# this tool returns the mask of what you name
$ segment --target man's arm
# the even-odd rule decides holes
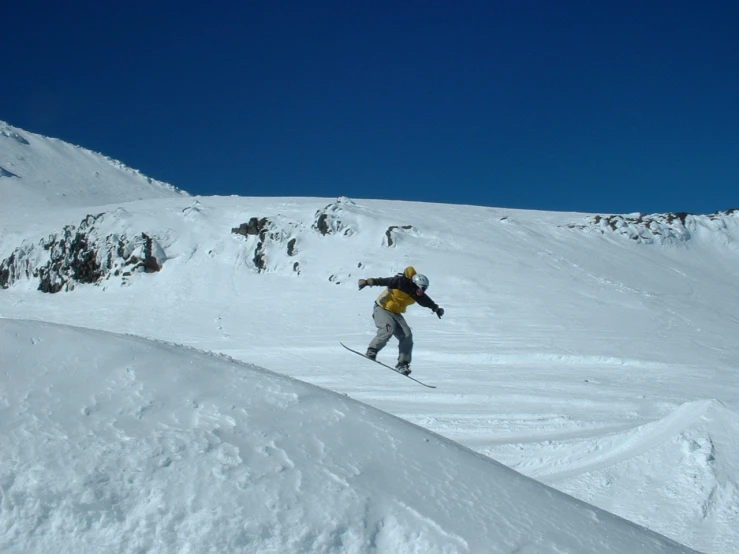
[[[416,295],[415,298],[418,304],[422,306],[430,309],[435,312],[438,308],[438,305],[427,295],[424,293],[421,295]]]
[[[440,319],[444,313],[444,309],[438,306],[429,296],[424,293],[420,296],[417,295],[416,298],[417,303],[422,306],[431,309]]]
[[[393,284],[393,280],[398,279],[398,275],[393,277],[383,278],[379,278],[359,279],[358,284],[360,291],[366,286],[389,286]]]

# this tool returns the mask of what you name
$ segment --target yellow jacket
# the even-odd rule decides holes
[[[417,302],[423,306],[427,307],[435,311],[438,307],[432,300],[415,286],[411,279],[417,272],[411,265],[405,269],[403,273],[389,278],[376,278],[367,280],[370,286],[386,286],[387,288],[376,298],[376,303],[385,309],[396,314],[401,314],[405,312],[407,307]]]
[[[408,307],[416,302],[415,298],[408,293],[398,288],[391,288],[391,285],[396,284],[390,282],[386,283],[377,281],[382,281],[382,279],[374,279],[375,284],[386,284],[388,287],[377,297],[376,302],[385,309],[393,313],[400,314],[404,313]],[[411,265],[404,270],[403,276],[409,280],[416,274],[416,270]],[[394,277],[388,280],[397,279]]]
[[[411,280],[418,272],[410,265],[403,272],[389,278],[372,278],[359,280],[359,289],[368,286],[384,286],[388,287],[376,298],[376,304],[388,311],[397,314],[405,313],[407,307],[417,302],[419,305],[429,308],[441,318],[444,312],[425,292]]]

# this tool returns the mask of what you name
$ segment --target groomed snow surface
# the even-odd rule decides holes
[[[74,202],[54,202],[49,186],[65,198],[65,178],[50,171],[29,180],[5,176],[0,183],[23,199],[0,204],[0,263],[14,253],[34,252],[33,263],[44,262],[39,242],[92,214],[103,214],[91,236],[153,236],[165,259],[160,272],[107,276],[97,285],[83,284],[56,294],[42,294],[32,274],[0,293],[0,552],[421,552],[476,553],[739,552],[739,392],[737,371],[739,324],[739,217],[692,217],[677,233],[657,226],[614,229],[590,226],[591,216],[357,199],[194,198],[157,183],[145,201],[120,202],[122,180],[105,181],[88,200],[77,190]],[[430,277],[429,295],[447,311],[442,319],[415,305],[406,314],[416,339],[412,375],[439,388],[432,391],[344,350],[339,341],[363,350],[373,335],[372,302],[381,289],[357,290],[356,279],[391,275],[410,264]],[[0,139],[0,166],[9,169],[8,152],[33,162],[37,136],[8,126]],[[79,176],[96,169],[99,159],[69,146],[66,162]],[[261,235],[232,233],[252,218],[268,218]],[[393,340],[379,358],[393,363],[397,343]]]

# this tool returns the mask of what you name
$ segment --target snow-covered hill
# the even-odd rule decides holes
[[[0,551],[21,553],[136,552],[412,552],[427,554],[450,552],[689,552],[672,541],[546,487],[453,442],[353,400],[258,368],[185,348],[140,339],[33,322],[0,320],[0,360],[7,376],[0,397],[0,432],[4,442],[0,473],[3,517],[0,524]]]
[[[78,205],[48,203],[30,212],[16,209],[13,201],[0,205],[0,282],[0,317],[37,320],[156,339],[228,356],[344,395],[428,429],[555,488],[703,552],[738,552],[739,458],[739,385],[737,337],[739,333],[739,216],[735,210],[701,216],[674,214],[633,215],[553,213],[362,199],[193,197],[175,196],[99,205],[81,195]],[[379,289],[356,290],[357,278],[391,275],[411,264],[431,278],[430,296],[447,311],[441,321],[423,307],[411,307],[406,317],[415,331],[414,376],[438,386],[433,392],[340,349],[339,340],[364,349],[374,332],[370,309]],[[571,507],[550,490],[545,501],[522,490],[488,512],[494,520],[512,510],[529,514],[550,502],[562,519],[555,524],[572,536],[592,532],[570,522]],[[566,552],[595,552],[578,540],[561,542],[549,533],[552,527],[526,527],[540,538],[518,545],[519,551],[552,552],[556,543]],[[205,371],[233,406],[238,383],[226,377],[239,365],[216,371],[195,367],[187,375]],[[440,541],[448,552],[515,552],[507,541],[481,551],[466,544]],[[335,404],[324,397],[311,407],[317,420],[329,420]],[[107,362],[93,362],[95,348],[88,354],[71,354],[83,367],[110,370]],[[357,440],[346,451],[346,465],[364,453]],[[387,502],[377,496],[367,502],[367,509],[385,513]],[[402,439],[387,438],[397,450],[419,441],[404,434]],[[437,513],[432,518],[440,537],[451,524]],[[520,481],[505,472],[494,477],[514,489]],[[275,409],[272,421],[275,429],[291,410]],[[397,487],[382,471],[373,486]],[[392,362],[397,343],[392,342],[379,357]],[[152,473],[151,486],[167,488],[172,481],[157,481],[161,473]],[[450,492],[425,500],[436,510]],[[78,331],[80,344],[104,336]],[[418,459],[446,455],[424,449],[417,450]],[[201,428],[194,424],[183,436],[195,440]],[[43,282],[64,283],[50,295]],[[226,526],[219,513],[204,523]],[[153,365],[177,371],[164,357]],[[31,443],[41,448],[45,439],[39,434]],[[171,534],[162,551],[178,543]],[[520,536],[500,533],[502,542]],[[318,551],[342,551],[339,544]],[[302,551],[291,542],[286,551]]]
[[[60,140],[28,132],[0,121],[0,197],[16,208],[23,207],[23,209],[64,206],[93,206],[142,199],[179,197],[186,194],[173,186],[150,178],[116,160]]]

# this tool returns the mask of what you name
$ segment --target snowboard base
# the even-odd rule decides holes
[[[424,383],[413,377],[409,375],[405,375],[394,367],[384,363],[377,360],[373,360],[361,352],[353,349],[340,342],[341,345],[348,350],[368,360],[385,367],[426,387],[431,388],[436,388],[436,386],[431,385]]]

